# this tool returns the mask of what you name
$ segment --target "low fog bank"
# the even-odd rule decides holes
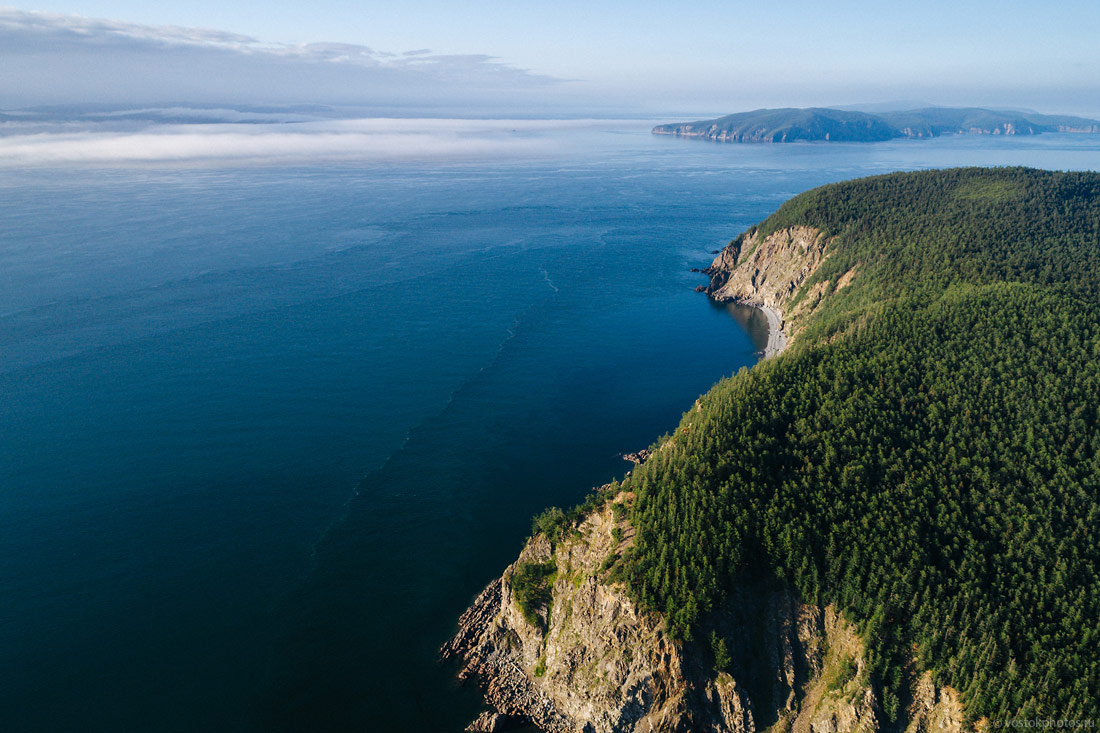
[[[0,166],[109,165],[145,165],[292,164],[410,160],[462,160],[547,155],[561,149],[561,131],[609,129],[627,124],[646,128],[646,122],[581,119],[563,120],[456,119],[379,117],[342,119],[322,118],[318,111],[203,109],[176,107],[134,110],[102,110],[81,114],[51,114],[42,110],[0,116]]]

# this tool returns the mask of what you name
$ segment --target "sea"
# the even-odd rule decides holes
[[[469,603],[518,554],[535,514],[550,505],[569,507],[631,467],[620,455],[652,444],[715,382],[756,363],[767,323],[753,310],[714,304],[695,290],[716,250],[800,191],[830,182],[893,171],[964,165],[1025,165],[1053,169],[1100,169],[1098,136],[958,137],[865,144],[736,145],[650,135],[647,121],[493,128],[465,152],[384,159],[11,164],[0,170],[0,729],[13,731],[459,731],[483,708],[476,687],[458,685],[436,654]],[[496,137],[518,135],[525,145],[494,147]]]

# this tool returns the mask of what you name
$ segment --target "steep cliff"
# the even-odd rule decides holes
[[[548,731],[671,730],[666,722],[675,717],[683,694],[683,661],[676,645],[662,632],[659,618],[639,615],[621,584],[608,582],[609,564],[630,545],[632,533],[610,505],[586,518],[578,527],[553,543],[543,534],[529,540],[516,562],[481,593],[471,608],[462,617],[458,634],[443,648],[443,656],[460,659],[462,680],[476,675],[484,686],[487,701],[500,713],[527,718]],[[533,604],[517,596],[516,579],[534,568],[544,569],[544,582],[549,592],[544,603]]]
[[[769,344],[764,355],[769,356],[782,350],[797,332],[806,315],[813,311],[827,293],[846,287],[856,275],[855,267],[834,281],[822,280],[803,292],[802,286],[818,269],[828,256],[828,239],[818,230],[805,225],[783,228],[765,236],[756,228],[721,250],[711,266],[702,271],[712,278],[705,290],[714,300],[738,302],[759,307],[768,315],[771,325]]]
[[[618,559],[632,544],[633,531],[615,504],[627,505],[633,496],[625,491],[554,540],[540,534],[529,541],[514,564],[482,592],[460,620],[458,633],[442,649],[443,658],[458,660],[460,680],[477,680],[494,712],[479,717],[478,730],[502,730],[510,724],[529,721],[548,732],[584,731],[592,733],[709,731],[713,733],[878,731],[884,728],[876,685],[867,669],[864,646],[855,629],[830,606],[801,603],[781,586],[753,583],[737,588],[722,608],[706,617],[699,641],[675,642],[666,632],[659,616],[640,613],[615,575]],[[936,688],[928,676],[912,679],[909,714],[888,729],[963,731],[962,716],[953,691]],[[535,592],[521,578],[539,578]]]

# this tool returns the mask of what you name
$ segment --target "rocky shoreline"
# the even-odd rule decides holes
[[[794,307],[788,307],[794,295],[802,290],[828,256],[829,239],[812,227],[794,226],[763,235],[756,228],[739,237],[721,250],[710,266],[699,271],[712,279],[702,290],[715,301],[739,303],[761,309],[768,321],[768,341],[761,355],[766,359],[780,354],[796,336],[798,322],[815,308],[826,294],[846,287],[857,274],[853,268],[836,282],[824,281],[812,285]]]
[[[778,309],[763,305],[753,305],[765,314],[769,325],[768,340],[762,354],[763,360],[776,356],[786,348],[787,342],[787,337],[783,329],[783,323],[782,314]]]
[[[577,524],[530,538],[514,564],[485,588],[460,620],[457,633],[441,650],[441,658],[457,663],[459,680],[479,683],[489,706],[467,730],[498,731],[531,724],[548,733],[687,733],[694,730],[713,733],[882,731],[884,722],[877,685],[866,671],[865,648],[854,627],[831,607],[804,603],[779,585],[753,585],[735,589],[725,604],[702,620],[704,631],[723,639],[733,660],[726,669],[716,670],[710,649],[699,642],[672,640],[659,616],[638,610],[618,569],[634,542],[634,530],[627,519],[634,496],[625,482],[600,487],[603,502]],[[824,295],[843,288],[856,274],[855,267],[834,282],[807,283],[827,256],[828,240],[812,227],[791,227],[762,236],[754,229],[718,252],[711,266],[701,271],[712,279],[703,289],[715,301],[738,302],[761,309],[769,323],[764,359],[779,355],[794,337],[800,317],[812,311]],[[956,692],[936,687],[929,676],[912,671],[906,685],[910,702],[896,730],[917,733],[934,730],[963,731],[965,724]],[[651,457],[647,450],[621,456],[639,465]],[[792,295],[807,288],[807,293],[791,308]]]
[[[930,675],[908,672],[904,716],[894,724],[887,724],[876,683],[869,677],[866,647],[856,630],[833,606],[806,603],[778,584],[748,583],[734,590],[723,605],[704,618],[700,638],[715,634],[728,646],[728,666],[716,671],[712,652],[703,642],[672,640],[658,616],[640,611],[615,573],[615,560],[633,544],[633,529],[624,518],[633,493],[621,490],[570,530],[554,536],[535,535],[503,575],[488,585],[461,618],[456,635],[441,649],[441,657],[459,664],[458,679],[479,684],[491,709],[480,714],[467,731],[505,731],[533,725],[546,733],[759,733],[838,733],[895,730],[907,733],[960,732],[966,728],[957,692],[936,686]],[[539,569],[544,583],[542,598],[534,604],[524,588],[533,567]]]

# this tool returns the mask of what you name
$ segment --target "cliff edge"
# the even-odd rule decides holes
[[[765,235],[757,227],[740,236],[720,251],[711,265],[701,272],[711,277],[711,283],[703,290],[717,301],[730,301],[755,306],[764,311],[770,322],[769,342],[764,351],[765,358],[781,352],[794,336],[807,315],[812,312],[826,294],[845,288],[857,274],[856,267],[833,281],[819,281],[803,292],[803,287],[829,255],[829,240],[817,229],[807,226],[791,226]]]
[[[640,613],[615,573],[620,558],[632,545],[633,531],[625,517],[632,494],[625,491],[553,539],[542,533],[529,540],[514,564],[483,590],[460,620],[458,632],[441,650],[443,658],[457,661],[460,680],[480,683],[491,709],[472,724],[470,730],[506,730],[510,725],[532,723],[549,733],[641,733],[705,731],[713,733],[879,731],[962,731],[964,718],[955,692],[937,687],[928,675],[912,675],[905,719],[885,726],[875,682],[869,673],[864,645],[854,628],[833,607],[803,603],[779,585],[747,584],[735,590],[721,609],[709,614],[701,628],[706,638],[682,642],[671,639],[658,615]]]

